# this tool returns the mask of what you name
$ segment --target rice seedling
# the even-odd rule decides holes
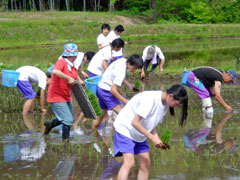
[[[135,80],[134,87],[134,91],[139,91],[141,87],[141,81],[139,80]]]
[[[167,128],[165,129],[164,129],[160,137],[160,139],[161,139],[163,143],[168,144],[169,144],[172,136],[172,132]]]
[[[92,92],[90,90],[86,89],[86,93],[90,101],[97,116],[103,115],[102,114],[102,112],[97,99],[96,95]]]

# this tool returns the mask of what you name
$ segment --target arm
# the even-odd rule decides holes
[[[213,91],[213,95],[214,93],[216,99],[227,111],[232,112],[233,110],[223,99],[220,94],[220,92],[221,82],[219,81],[215,81],[215,84],[213,88],[210,88],[211,91]]]
[[[101,49],[105,47],[109,46],[109,44],[106,45],[98,44],[98,48]]]
[[[121,101],[125,104],[127,104],[128,100],[121,95],[118,90],[118,86],[114,84],[113,84],[110,91],[113,95],[115,97]]]
[[[48,110],[44,109],[45,96],[44,91],[45,90],[41,89],[40,96],[40,102],[41,110],[42,112],[46,112]]]
[[[165,62],[165,59],[161,59],[160,68],[160,72],[163,72],[163,66]]]
[[[72,77],[68,76],[61,71],[56,69],[54,69],[53,72],[53,74],[60,78],[65,79],[67,80],[69,84],[74,84],[74,80],[75,81]]]
[[[129,91],[133,91],[134,85],[130,84],[127,80],[124,80],[123,83],[124,84],[131,90]]]
[[[77,78],[81,85],[84,85],[85,84],[83,80],[78,76],[77,77]]]
[[[81,69],[81,68],[80,66],[79,70],[84,77],[87,78],[89,77],[89,75]]]
[[[106,70],[108,66],[108,61],[107,60],[103,60],[102,67],[103,65],[104,70]]]
[[[133,43],[129,41],[124,41],[125,46],[126,45],[129,45]]]
[[[145,77],[144,66],[141,71],[141,78],[144,78]]]
[[[137,114],[136,114],[133,119],[133,120],[131,124],[134,128],[144,135],[149,139],[152,141],[155,146],[159,147],[163,146],[163,144],[159,137],[158,136],[156,129],[154,129],[151,133],[146,130],[140,123],[140,122],[142,118],[142,117]]]
[[[216,128],[216,141],[219,145],[220,144],[224,141],[222,139],[222,135],[221,131],[225,123],[228,119],[232,117],[232,113],[228,113],[224,118],[224,119],[220,121]]]

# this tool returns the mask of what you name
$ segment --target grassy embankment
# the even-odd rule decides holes
[[[148,41],[152,41],[157,40],[155,44],[160,45],[167,59],[171,59],[171,61],[166,61],[165,67],[167,67],[165,72],[181,72],[184,67],[190,68],[200,65],[210,64],[224,69],[229,68],[234,68],[233,61],[235,65],[235,55],[231,57],[225,56],[224,57],[225,51],[219,54],[209,42],[213,39],[220,38],[240,37],[240,25],[232,24],[228,24],[224,25],[220,24],[215,25],[209,24],[200,25],[198,24],[175,24],[171,23],[167,24],[149,24],[145,17],[137,17],[132,15],[128,15],[120,13],[105,13],[83,12],[29,12],[25,13],[19,12],[12,12],[8,13],[0,13],[0,49],[11,49],[50,45],[61,45],[67,42],[72,41],[78,44],[89,44],[86,46],[96,45],[96,37],[100,32],[101,23],[109,23],[113,27],[118,24],[123,24],[126,30],[121,37],[126,40],[132,41],[136,44],[135,49],[142,49]],[[223,43],[223,45],[215,44],[217,48],[221,47],[226,49],[239,47],[235,42],[231,44],[227,43]],[[194,43],[188,42],[192,40],[200,39],[198,40],[206,39],[206,44],[203,43],[194,47]],[[181,53],[181,51],[196,51],[188,57]],[[183,46],[176,45],[177,41],[186,42]],[[177,57],[171,58],[176,51]],[[10,56],[7,52],[5,56]]]

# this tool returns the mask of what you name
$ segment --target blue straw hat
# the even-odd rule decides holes
[[[62,56],[77,56],[78,54],[78,49],[76,44],[72,43],[67,43],[69,44],[65,44],[64,47],[64,53],[63,51]]]

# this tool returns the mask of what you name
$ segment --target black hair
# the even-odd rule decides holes
[[[142,56],[141,58],[138,54],[134,54],[130,56],[127,60],[127,61],[130,65],[135,66],[140,69],[143,67],[143,61]]]
[[[119,47],[124,48],[124,41],[120,38],[116,38],[118,39],[113,40],[111,44],[114,49],[114,47],[121,48]]]
[[[122,25],[118,25],[113,29],[118,32],[123,32],[124,31],[124,27]]]
[[[179,100],[182,104],[182,114],[181,119],[179,124],[181,125],[179,126],[182,126],[186,124],[186,121],[188,113],[187,110],[188,112],[188,97],[186,89],[181,85],[180,84],[176,84],[172,86],[166,91],[168,95],[169,94],[173,94],[175,100]],[[173,117],[174,115],[174,109],[173,107],[169,107],[170,113]]]
[[[89,51],[85,53],[84,56],[85,57],[87,57],[87,60],[91,61],[91,60],[95,54],[95,52]]]
[[[47,78],[51,78],[51,73],[47,71],[45,74],[46,74]]]
[[[101,29],[101,30],[106,29],[108,29],[110,32],[110,25],[108,24],[102,24]]]

